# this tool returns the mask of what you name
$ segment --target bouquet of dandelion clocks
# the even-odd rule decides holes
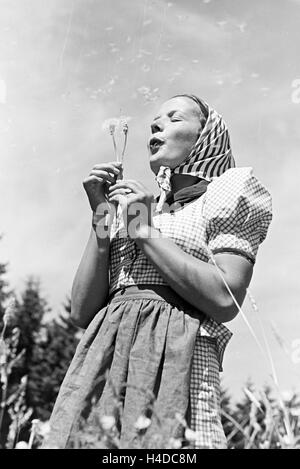
[[[112,118],[105,120],[103,124],[102,129],[109,132],[112,138],[113,145],[116,161],[122,163],[122,171],[120,175],[120,179],[124,178],[123,177],[124,159],[127,143],[128,135],[128,123],[132,118],[128,116],[122,116],[119,118]],[[120,151],[119,147],[121,138],[116,137],[118,133],[119,134],[123,135],[123,142],[121,145],[122,150]]]

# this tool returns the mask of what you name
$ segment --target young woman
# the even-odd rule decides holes
[[[146,187],[138,181],[117,179],[122,169],[117,162],[97,164],[83,183],[94,215],[89,239],[73,283],[71,316],[78,326],[86,329],[60,390],[50,422],[51,430],[47,445],[62,448],[71,446],[81,415],[88,415],[90,399],[93,395],[94,409],[100,416],[114,416],[122,447],[168,447],[173,438],[182,438],[184,434],[183,418],[194,432],[194,447],[199,448],[226,448],[226,441],[220,419],[220,387],[219,378],[224,350],[232,334],[223,324],[233,319],[238,310],[223,280],[227,282],[238,303],[242,304],[252,275],[258,247],[265,238],[272,217],[270,194],[253,174],[251,167],[235,168],[227,128],[221,116],[206,103],[193,95],[178,95],[163,103],[153,121],[148,145],[150,164],[160,188],[160,197],[155,199]],[[143,440],[137,433],[135,425],[141,415],[150,418],[151,424],[145,426]],[[99,206],[109,208],[109,214],[104,216]],[[112,207],[118,207],[116,216]]]

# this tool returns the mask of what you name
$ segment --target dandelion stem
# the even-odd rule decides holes
[[[7,369],[8,367],[6,362],[3,366],[3,374],[4,378],[3,383],[1,395],[0,410],[0,435],[2,432],[2,426],[4,414],[6,407],[7,398],[8,384],[8,376]]]
[[[126,132],[124,129],[124,143],[122,152],[121,157],[121,162],[123,165],[124,156],[127,144],[127,140],[128,130]]]
[[[115,155],[117,162],[119,162],[119,160],[117,148],[115,137],[113,132],[111,132],[111,134],[113,142],[114,149]]]

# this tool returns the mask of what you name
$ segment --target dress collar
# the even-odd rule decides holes
[[[170,193],[167,197],[166,201],[169,205],[175,202],[185,203],[189,202],[194,199],[199,197],[206,192],[208,184],[211,182],[204,179],[202,179],[197,183],[179,190],[174,193]],[[156,201],[160,198],[158,197],[160,196],[156,197]]]

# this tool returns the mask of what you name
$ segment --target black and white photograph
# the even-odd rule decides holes
[[[300,61],[300,0],[55,0],[0,0],[0,449],[38,450],[67,449],[92,450],[99,464],[200,464],[201,449],[300,449],[300,306],[299,287]]]

